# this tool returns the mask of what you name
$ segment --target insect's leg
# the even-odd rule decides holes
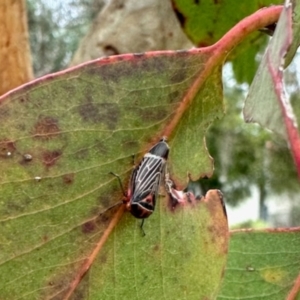
[[[127,195],[125,191],[121,180],[119,175],[116,174],[112,172],[109,173],[111,174],[117,178],[122,191],[124,196],[126,196]]]
[[[135,156],[137,155],[133,154],[131,155],[132,159],[132,163],[134,167],[135,165]]]
[[[144,237],[146,234],[143,228],[144,223],[145,219],[142,219],[142,221],[140,227],[142,231]]]

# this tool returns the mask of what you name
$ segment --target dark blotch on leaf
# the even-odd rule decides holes
[[[119,68],[116,66],[112,67],[111,63],[106,65],[102,65],[102,66],[98,68],[94,68],[88,69],[88,73],[92,75],[100,76],[102,80],[108,83],[113,82],[118,83],[119,81],[122,77],[122,73],[119,72]],[[109,56],[108,61],[112,61],[112,60]]]
[[[153,248],[153,249],[156,253],[159,249],[160,251],[160,247],[157,243]]]
[[[19,98],[18,99],[20,103],[24,103],[28,101],[26,100],[28,100],[26,96],[22,96]]]
[[[181,70],[178,71],[172,75],[172,77],[170,79],[171,83],[179,83],[183,81],[186,77],[185,71]]]
[[[58,135],[60,131],[59,128],[58,124],[58,120],[49,116],[41,116],[38,121],[35,125],[33,133],[35,137],[42,139],[50,139]]]
[[[179,91],[175,91],[171,93],[168,96],[169,102],[172,103],[180,102],[181,98],[181,93]]]
[[[150,57],[145,55],[144,59],[139,60],[137,61],[138,63],[139,68],[143,71],[147,71],[148,69],[151,73],[152,72],[155,70],[155,74],[156,73],[164,72],[168,63],[165,57]],[[172,61],[174,58],[175,57],[170,57],[167,59]]]
[[[88,103],[80,105],[79,108],[79,113],[83,120],[83,121],[87,122],[96,123],[101,123],[105,125],[111,130],[115,129],[117,123],[119,119],[120,111],[118,105],[114,103],[92,103],[90,100]]]
[[[145,122],[152,121],[160,121],[164,119],[167,116],[168,112],[166,109],[162,108],[156,108],[158,109],[153,109],[151,110],[147,109],[146,111],[140,110],[140,116]]]
[[[72,184],[74,182],[75,174],[76,173],[71,173],[63,175],[62,180],[63,178],[63,183],[66,184]]]
[[[85,233],[89,233],[93,232],[96,228],[96,225],[94,221],[89,221],[85,223],[82,226],[82,232]]]
[[[87,149],[80,149],[80,150],[76,152],[74,156],[78,159],[83,159],[87,158],[89,154],[89,150]]]
[[[43,156],[43,163],[48,167],[55,165],[55,164],[61,155],[62,154],[60,150],[56,150],[52,151],[46,151],[44,152],[42,158]]]
[[[214,33],[212,31],[208,31],[207,33],[210,38],[213,39],[214,39]]]
[[[11,157],[11,155],[15,152],[16,148],[15,147],[14,142],[11,141],[7,139],[5,139],[0,141],[0,158],[7,158]]]

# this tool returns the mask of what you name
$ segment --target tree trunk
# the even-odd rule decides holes
[[[28,32],[25,0],[0,0],[0,59],[0,95],[1,95],[14,88],[22,84],[27,82],[33,78],[30,50],[28,39]]]
[[[70,65],[72,66],[90,60],[105,56],[127,53],[141,52],[157,50],[169,50],[188,49],[194,46],[183,32],[172,8],[171,1],[153,0],[145,0],[141,1],[133,0],[110,0],[107,4],[101,11],[96,18],[87,34],[83,39]]]

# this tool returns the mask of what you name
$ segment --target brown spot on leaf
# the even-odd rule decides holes
[[[63,178],[63,183],[65,184],[69,184],[68,185],[73,183],[74,182],[75,174],[76,173],[71,173],[63,175],[62,180]]]
[[[214,33],[211,31],[207,31],[207,34],[213,41],[214,37]]]
[[[156,244],[153,248],[154,251],[156,252],[160,250],[160,248],[159,244]]]
[[[83,159],[87,158],[89,154],[89,150],[87,149],[81,149],[77,151],[74,156],[78,159]]]
[[[41,116],[36,124],[35,124],[33,133],[35,137],[47,140],[53,138],[58,135],[60,131],[59,129],[58,122],[59,121],[54,118],[49,116]]]
[[[169,102],[172,103],[180,102],[181,98],[181,93],[179,91],[175,91],[171,93],[168,96]]]
[[[85,223],[82,226],[82,232],[86,234],[86,233],[90,233],[92,232],[96,229],[96,225],[94,221],[89,221]]]
[[[79,113],[84,122],[98,123],[102,123],[108,127],[111,130],[115,129],[117,123],[119,119],[120,111],[118,105],[114,103],[93,103],[92,101],[88,101],[88,102],[79,106]]]
[[[95,221],[96,225],[98,226],[98,225],[102,227],[103,226],[107,226],[107,225],[111,220],[114,215],[122,204],[122,202],[118,202],[117,204],[113,205],[111,205],[111,203],[103,209],[102,210],[101,212],[98,212],[98,215]]]
[[[15,147],[14,142],[11,141],[7,139],[2,139],[4,140],[0,140],[0,158],[7,158],[11,157],[11,155],[15,152],[16,148]]]
[[[24,95],[20,97],[19,96],[18,100],[20,103],[24,103],[27,102],[28,99],[26,95],[25,97]]]
[[[51,167],[51,166],[55,165],[55,164],[61,155],[62,154],[60,150],[56,150],[52,151],[46,151],[44,152],[42,158],[43,156],[43,162],[47,167]]]

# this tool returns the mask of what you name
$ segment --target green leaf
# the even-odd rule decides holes
[[[248,24],[248,28],[238,26],[220,42],[209,48],[174,52],[170,51],[118,56],[100,59],[60,73],[41,78],[9,93],[0,98],[0,221],[1,225],[0,244],[0,299],[56,299],[81,298],[98,299],[98,285],[108,298],[114,297],[116,290],[121,295],[130,288],[130,299],[138,299],[141,286],[143,295],[150,295],[156,289],[155,300],[165,293],[171,300],[180,293],[180,298],[198,299],[202,295],[209,299],[215,298],[226,258],[227,238],[227,223],[220,195],[216,191],[206,197],[206,201],[178,206],[175,211],[171,210],[168,197],[159,201],[160,205],[145,225],[146,237],[141,237],[135,219],[126,213],[118,228],[112,231],[125,209],[120,201],[122,196],[117,179],[110,172],[118,173],[124,183],[128,183],[132,167],[132,154],[137,162],[147,150],[164,135],[168,136],[171,147],[169,166],[171,176],[179,187],[185,187],[189,176],[193,179],[212,172],[212,164],[205,148],[204,134],[211,122],[222,114],[221,87],[220,67],[228,53],[243,39],[246,34],[277,19],[279,9],[266,9],[255,16],[256,23],[250,17],[242,25]],[[158,258],[146,254],[158,248]],[[115,260],[113,253],[123,253]],[[155,287],[160,279],[160,290]],[[127,275],[131,280],[123,280]],[[141,247],[142,253],[136,255]],[[114,248],[118,244],[118,252]]]
[[[90,273],[82,281],[82,267],[91,256],[102,237],[108,235],[110,226],[116,215],[115,210],[109,208],[120,203],[122,196],[117,180],[110,172],[118,173],[124,182],[128,182],[132,168],[132,155],[135,154],[137,160],[163,135],[167,133],[174,153],[170,155],[170,162],[176,171],[176,179],[184,185],[189,171],[201,172],[203,157],[207,156],[203,136],[207,127],[222,110],[221,100],[214,97],[221,94],[220,71],[207,81],[205,76],[209,76],[206,63],[213,53],[192,50],[183,52],[161,52],[138,55],[126,55],[100,59],[63,72],[38,79],[0,98],[0,162],[1,166],[0,183],[0,221],[1,225],[0,244],[0,299],[60,299],[72,288],[77,288],[76,293],[84,293],[88,289],[90,299],[98,299],[99,288],[107,294],[106,285],[112,295],[128,290],[134,300],[138,287],[143,286],[142,293],[149,294],[156,288],[158,275],[161,286],[156,295],[156,300],[163,289],[168,293],[179,291],[190,294],[192,300],[201,289],[209,298],[216,294],[226,258],[227,228],[225,215],[214,215],[223,208],[220,201],[210,217],[206,210],[178,208],[178,213],[170,212],[167,198],[161,201],[161,213],[156,211],[146,224],[147,237],[142,237],[133,217],[126,213],[119,226],[110,238],[104,252],[118,255],[113,245],[120,247],[117,261],[111,262],[115,256],[106,259],[102,254]],[[198,272],[203,260],[216,267],[211,270],[214,280],[204,289],[208,279]],[[189,143],[188,151],[179,150],[185,133],[195,141]],[[141,266],[132,273],[137,277],[146,264],[146,274],[130,286],[133,279],[131,272],[136,264]],[[130,281],[116,281],[110,275],[116,271],[117,278],[129,276]],[[155,248],[159,249],[157,258],[145,254]],[[186,266],[174,276],[174,270],[180,270],[185,257]],[[213,87],[212,96],[213,102],[209,103],[209,90]],[[188,116],[188,122],[180,117],[182,112]],[[214,244],[219,261],[211,251]],[[203,238],[211,241],[204,248]],[[190,101],[184,101],[186,94],[190,97]],[[216,235],[221,242],[219,250]],[[126,254],[130,255],[128,259],[122,258]],[[170,265],[173,258],[176,265]],[[147,280],[147,273],[153,279]],[[207,74],[201,77],[205,69]],[[137,249],[143,250],[137,255]],[[73,278],[80,278],[76,283]],[[120,269],[115,268],[120,263]]]
[[[253,231],[255,230],[237,230],[231,234],[228,261],[226,269],[225,276],[218,299],[233,299],[237,298],[242,299],[271,299],[275,300],[288,299],[287,296],[291,291],[295,280],[299,274],[300,264],[299,258],[300,250],[299,228],[294,230],[284,229],[272,229]]]
[[[126,214],[94,264],[90,274],[90,283],[93,288],[91,296],[95,299],[110,299],[114,297],[120,299],[215,299],[222,278],[226,260],[228,237],[227,221],[223,211],[219,191],[210,191],[205,199],[193,205],[188,205],[181,208],[177,207],[173,212],[165,205],[166,199],[161,199],[157,210],[151,219],[145,221],[146,236],[144,238],[139,227],[141,221],[134,219],[128,214]]]
[[[268,0],[237,1],[233,0],[213,1],[172,0],[174,9],[181,24],[183,29],[192,42],[199,47],[204,47],[209,46],[217,42],[223,35],[240,21],[261,8],[276,4],[282,4],[281,0],[272,1]],[[249,38],[230,55],[228,59],[233,62],[233,69],[235,73],[235,77],[238,82],[251,82],[257,69],[256,54],[267,42],[267,36],[258,32],[252,34]]]

